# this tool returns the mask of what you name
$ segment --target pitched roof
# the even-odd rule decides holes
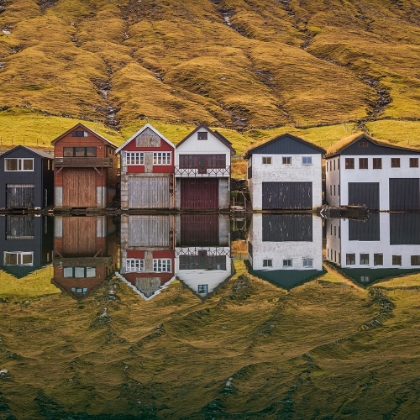
[[[144,131],[148,128],[150,129],[162,139],[174,148],[175,148],[175,145],[167,139],[156,129],[151,125],[148,123],[145,125],[128,139],[124,144],[117,148],[116,153],[119,153],[123,148]]]
[[[317,146],[308,141],[288,133],[285,133],[261,144],[250,149],[245,153],[245,159],[249,159],[251,156],[253,154],[259,150],[271,144],[284,139],[285,138],[290,138],[296,141],[317,151],[323,154],[327,153],[325,152],[327,151],[322,148]]]
[[[2,156],[5,156],[20,148],[26,149],[27,150],[33,153],[38,155],[43,158],[53,159],[53,155],[49,154],[46,152],[34,148],[28,147],[21,145],[19,145],[5,152]]]
[[[231,142],[226,139],[222,134],[216,131],[213,131],[205,125],[201,124],[197,127],[189,134],[177,144],[177,148],[194,134],[199,130],[201,129],[205,129],[206,130],[214,136],[226,146],[230,149],[232,154],[236,153],[235,149],[233,149]]]
[[[87,131],[105,143],[116,149],[118,147],[117,146],[99,134],[92,130],[87,127],[81,123],[79,123],[74,126],[58,137],[52,141],[51,142],[52,146],[53,145],[62,138],[69,134],[70,132],[74,131],[78,128],[80,128],[86,131]]]
[[[327,149],[326,159],[340,154],[344,150],[348,147],[360,140],[364,139],[378,146],[385,147],[393,149],[407,151],[420,152],[420,150],[418,149],[411,148],[399,146],[393,144],[388,141],[382,140],[374,139],[365,133],[359,132],[350,136],[343,138]]]

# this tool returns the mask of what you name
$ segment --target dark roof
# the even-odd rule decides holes
[[[117,146],[99,134],[92,130],[87,127],[81,123],[79,123],[74,126],[58,137],[52,141],[51,142],[52,146],[53,145],[59,140],[64,137],[71,132],[77,130],[75,129],[80,128],[87,131],[99,139],[108,144],[112,147],[116,149],[117,149]]]
[[[7,151],[0,156],[5,156],[17,150],[18,149],[25,149],[43,158],[53,159],[53,156],[43,151],[33,148],[28,147],[21,145],[19,145]]]
[[[297,142],[301,145],[308,147],[319,153],[324,154],[327,152],[323,149],[301,138],[295,136],[288,133],[284,134],[279,136],[266,142],[248,150],[245,154],[245,158],[248,159],[252,156],[251,155],[261,151],[267,147],[275,145],[275,143],[290,140]],[[276,153],[276,151],[269,150],[271,151],[268,153]],[[285,152],[279,151],[277,153],[283,153]]]
[[[205,129],[213,135],[226,146],[231,150],[231,154],[235,154],[237,152],[233,148],[230,141],[227,140],[223,135],[216,131],[213,131],[205,125],[201,124],[197,127],[183,139],[177,144],[177,148],[195,133],[201,129]]]
[[[396,150],[416,153],[420,153],[420,149],[409,148],[395,145],[387,141],[383,140],[374,139],[365,133],[360,132],[344,138],[337,142],[332,146],[327,149],[327,153],[326,158],[330,158],[341,154],[345,150],[352,145],[362,139],[372,143],[377,146]]]

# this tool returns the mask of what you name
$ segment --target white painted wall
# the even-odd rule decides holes
[[[326,201],[329,205],[337,207],[341,206],[340,196],[341,192],[340,177],[340,173],[341,163],[339,156],[326,160]]]
[[[312,242],[294,242],[290,241],[286,242],[262,242],[262,214],[253,214],[249,232],[248,241],[252,243],[253,255],[249,257],[253,270],[322,270],[322,219],[318,217],[313,216],[313,231]],[[313,259],[313,264],[312,268],[303,268],[303,260],[307,258]],[[293,267],[283,267],[283,259],[293,259]],[[263,259],[272,259],[273,266],[268,268],[263,266]]]
[[[284,154],[280,155],[272,154],[253,154],[249,160],[248,165],[252,165],[252,177],[248,182],[253,210],[262,210],[262,182],[312,182],[312,186],[313,200],[312,204],[313,208],[322,206],[322,156],[319,154],[290,155]],[[312,165],[302,164],[302,158],[312,156]],[[271,157],[272,161],[272,165],[263,164],[263,157]],[[291,164],[282,164],[282,157],[291,157]]]

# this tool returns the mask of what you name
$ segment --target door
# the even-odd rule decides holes
[[[6,184],[6,204],[7,208],[35,208],[35,184]]]
[[[97,239],[97,217],[62,217],[62,226],[63,256],[68,257],[92,257],[98,252]]]
[[[219,185],[219,180],[216,178],[198,178],[200,179],[181,178],[181,209],[188,210],[217,210],[219,207],[219,193],[218,189]]]
[[[63,206],[68,207],[97,207],[96,188],[96,171],[92,168],[81,168],[75,169],[63,169]]]
[[[390,178],[389,183],[390,209],[395,211],[400,210],[420,210],[420,182],[419,178]]]
[[[170,177],[131,177],[129,180],[128,190],[129,202],[129,209],[142,208],[163,208],[167,209],[172,207],[172,203],[170,191]]]
[[[262,209],[312,209],[312,182],[262,182]]]
[[[219,237],[219,215],[215,214],[186,214],[181,216],[181,242],[180,246],[219,246],[220,242]]]
[[[379,210],[380,206],[379,201],[379,183],[353,183],[349,182],[348,187],[348,205],[366,205],[369,210]]]

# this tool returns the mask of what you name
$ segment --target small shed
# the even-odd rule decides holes
[[[23,146],[17,146],[0,156],[0,209],[41,209],[53,204],[53,185],[54,181],[53,160],[53,156],[43,151]]]

